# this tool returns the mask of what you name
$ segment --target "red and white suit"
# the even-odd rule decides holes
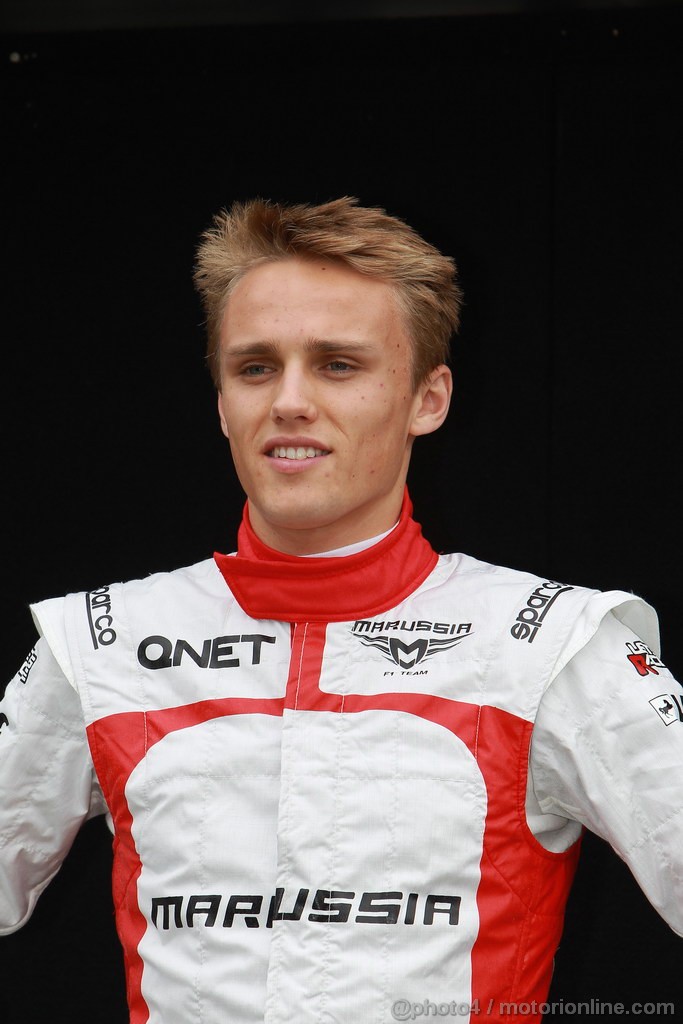
[[[683,820],[678,802],[683,761],[683,705],[679,687],[658,658],[656,617],[649,606],[629,593],[588,591],[453,554],[437,557],[412,519],[407,496],[399,524],[383,541],[345,558],[296,558],[266,549],[243,521],[237,556],[217,556],[192,567],[40,603],[32,607],[41,638],[0,704],[0,929],[18,929],[61,864],[82,821],[96,812],[109,814],[115,834],[113,891],[133,1024],[248,1024],[284,1022],[350,1024],[391,1021],[395,1002],[472,1004],[491,1021],[505,1018],[500,1002],[544,1001],[584,824],[606,838],[629,864],[649,898],[676,931],[683,933]]]

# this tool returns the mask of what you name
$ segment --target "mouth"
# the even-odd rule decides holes
[[[331,451],[324,449],[318,448],[311,446],[284,446],[278,445],[264,452],[268,457],[276,459],[285,459],[297,461],[303,461],[329,455]]]

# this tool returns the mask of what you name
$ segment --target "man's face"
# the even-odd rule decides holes
[[[400,509],[413,438],[436,428],[445,416],[450,392],[450,374],[444,366],[436,374],[439,399],[433,399],[434,386],[425,384],[414,393],[411,386],[411,346],[390,286],[334,262],[293,259],[255,267],[238,282],[227,304],[221,330],[221,390],[217,399],[222,428],[229,439],[236,470],[249,501],[250,517],[257,535],[272,548],[296,554],[327,550],[379,534],[394,525]],[[439,400],[445,408],[434,413]]]

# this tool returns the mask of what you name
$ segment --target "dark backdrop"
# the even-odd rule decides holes
[[[682,107],[681,10],[648,8],[478,16],[312,20],[57,33],[5,31],[2,82],[5,278],[3,402],[5,527],[2,538],[3,680],[14,674],[34,640],[28,602],[176,566],[231,548],[243,501],[219,427],[203,353],[202,315],[190,281],[196,239],[219,207],[256,194],[282,200],[323,201],[347,193],[405,218],[458,262],[466,295],[462,332],[453,352],[455,404],[447,426],[417,445],[409,486],[431,543],[576,584],[636,591],[660,610],[665,661],[683,679],[679,537],[680,416]],[[1,1024],[43,1024],[61,1010],[72,1020],[119,1024],[126,1019],[121,966],[109,899],[110,839],[101,819],[87,825],[26,928],[0,942]],[[615,854],[588,835],[550,997],[559,1000],[683,1001],[679,940],[655,914]]]

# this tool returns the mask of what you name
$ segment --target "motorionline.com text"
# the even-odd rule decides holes
[[[432,1017],[456,1017],[485,1016],[533,1017],[554,1014],[569,1016],[590,1015],[644,1015],[648,1016],[675,1015],[675,1004],[671,1002],[636,1002],[628,1003],[604,1001],[592,998],[586,1001],[518,1002],[500,1002],[492,998],[485,1004],[476,999],[471,1003],[453,1001],[436,1003],[428,999],[416,1003],[403,998],[395,1000],[391,1007],[391,1015],[395,1021],[409,1021]]]

